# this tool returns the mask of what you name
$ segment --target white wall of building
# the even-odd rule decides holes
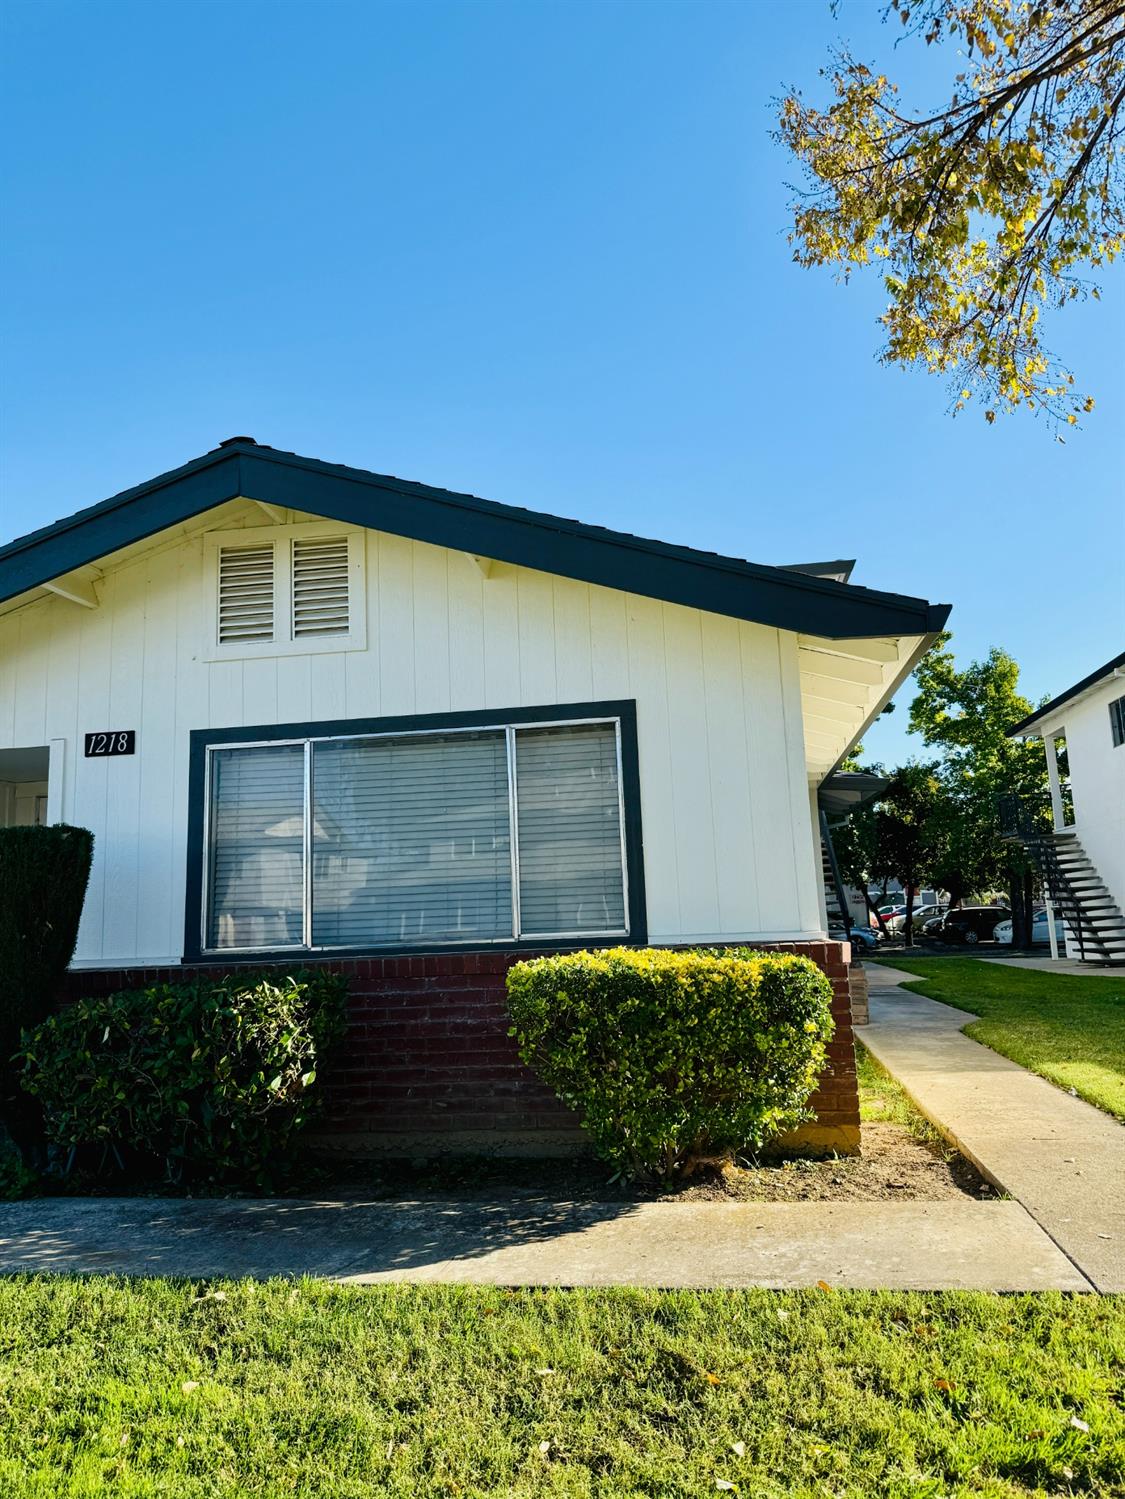
[[[62,786],[51,785],[51,803],[63,820],[93,829],[97,851],[75,961],[109,966],[177,961],[183,949],[190,730],[630,698],[636,699],[649,935],[656,942],[814,937],[822,933],[816,856],[804,757],[797,636],[782,631],[499,563],[488,576],[460,552],[367,531],[367,647],[338,653],[207,661],[211,631],[202,534],[156,544],[111,568],[99,583],[100,608],[90,610],[58,597],[41,598],[0,618],[0,750],[61,742]],[[104,760],[83,758],[86,731],[137,729],[137,754]]]
[[[1065,732],[1074,809],[1076,835],[1120,909],[1125,910],[1125,746],[1113,746],[1108,704],[1125,695],[1125,677],[1110,678],[1075,702],[1063,706],[1051,724],[1053,733]]]

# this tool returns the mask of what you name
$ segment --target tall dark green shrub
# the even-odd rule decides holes
[[[35,1154],[41,1131],[38,1109],[19,1088],[18,1065],[11,1060],[20,1042],[21,1031],[42,1022],[52,1006],[74,950],[92,860],[93,834],[84,828],[61,825],[0,828],[0,1114],[25,1156]]]
[[[287,976],[240,974],[132,990],[81,1001],[50,1017],[26,1039],[24,1086],[43,1103],[49,1141],[68,1155],[81,1152],[90,1169],[163,1177],[174,1183],[240,1183],[270,1186],[282,1158],[318,1108],[317,1070],[343,1030],[346,978],[320,969]]]

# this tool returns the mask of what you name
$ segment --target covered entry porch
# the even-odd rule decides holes
[[[0,750],[0,827],[44,825],[60,820],[61,806],[60,796],[62,773],[62,740],[55,745],[33,746]]]

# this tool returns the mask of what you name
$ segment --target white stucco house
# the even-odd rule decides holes
[[[475,957],[617,942],[803,944],[824,963],[827,931],[817,794],[945,623],[949,607],[850,584],[850,564],[766,567],[312,459],[233,437],[204,456],[0,548],[0,822],[65,821],[93,829],[96,855],[74,963],[86,982],[211,963],[337,960],[360,972],[443,973],[484,971]]]
[[[1066,925],[1066,956],[1086,962],[1125,964],[1125,656],[1123,652],[1043,705],[1013,728],[1011,736],[1043,740],[1049,781],[1053,832],[1036,835],[1027,824],[1018,829],[1037,859],[1050,900]],[[1059,757],[1063,748],[1068,769],[1069,806],[1060,774]]]

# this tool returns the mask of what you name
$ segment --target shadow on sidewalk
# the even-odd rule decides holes
[[[501,1249],[539,1244],[635,1213],[639,1204],[626,1202],[559,1202],[544,1198],[496,1199],[484,1201],[371,1202],[202,1199],[37,1199],[0,1206],[0,1272],[107,1273],[235,1278],[309,1274],[318,1276],[398,1274],[487,1255]]]

